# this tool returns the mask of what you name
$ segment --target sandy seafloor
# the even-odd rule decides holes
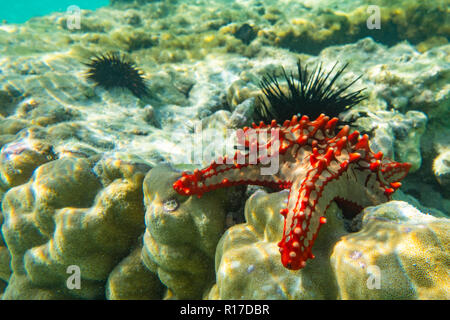
[[[115,293],[111,275],[121,259],[136,260],[144,224],[131,233],[135,239],[116,252],[109,248],[109,262],[87,276],[89,289],[80,294],[70,291],[57,294],[63,276],[48,281],[40,280],[39,275],[58,271],[77,260],[77,250],[64,257],[64,246],[56,238],[65,236],[65,227],[59,228],[61,210],[92,207],[91,213],[102,193],[115,193],[111,185],[121,179],[137,183],[135,190],[142,190],[142,177],[153,167],[168,163],[176,170],[203,167],[223,151],[234,130],[252,124],[259,81],[266,74],[284,68],[295,71],[297,59],[312,67],[321,61],[327,71],[336,63],[350,63],[341,81],[348,81],[362,75],[352,88],[363,89],[368,98],[340,116],[353,124],[352,128],[371,135],[371,149],[399,162],[411,162],[412,168],[395,199],[405,201],[424,214],[439,217],[447,228],[450,211],[450,59],[448,2],[372,1],[354,0],[282,1],[118,1],[109,6],[93,11],[81,10],[80,29],[67,29],[67,13],[57,13],[31,19],[23,24],[0,24],[0,196],[2,200],[3,245],[0,257],[0,289],[5,288],[4,298],[169,298],[173,297],[192,298],[305,298],[291,292],[282,296],[234,295],[232,284],[207,291],[206,286],[184,291],[171,272],[184,272],[175,263],[164,269],[158,259],[143,264],[158,277],[148,280],[153,293],[129,295]],[[86,63],[92,55],[116,51],[127,54],[143,72],[150,93],[148,97],[138,98],[125,89],[104,90],[86,79]],[[74,172],[73,178],[59,181],[54,193],[47,193],[47,176],[39,178],[47,169],[48,163],[65,159],[90,159],[105,166],[113,162],[111,172],[101,178],[102,187],[93,187]],[[368,5],[378,5],[381,10],[380,29],[367,29]],[[407,298],[448,298],[449,281],[448,274],[432,285],[447,289],[434,295],[414,294]],[[143,212],[152,206],[146,196],[146,181],[136,205]],[[439,244],[444,253],[439,261],[448,267],[448,233]],[[341,291],[336,294],[313,295],[306,298],[367,297],[347,295]],[[201,126],[204,138],[200,146],[194,132]],[[214,267],[214,249],[205,249],[210,263]],[[127,170],[143,174],[139,182],[133,180]],[[73,194],[86,187],[90,199]],[[234,210],[242,212],[248,192]],[[51,174],[64,176],[68,171],[62,167]],[[17,223],[24,212],[28,214],[23,223]],[[216,255],[216,273],[221,259]],[[33,262],[40,254],[47,258]],[[46,218],[39,218],[39,212],[45,212]],[[392,294],[380,298],[403,296]],[[189,282],[187,275],[180,283]],[[132,169],[122,169],[125,163]],[[201,278],[201,272],[191,279]],[[73,182],[75,191],[68,187]],[[36,262],[39,272],[33,269]]]

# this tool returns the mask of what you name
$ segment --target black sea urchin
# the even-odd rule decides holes
[[[262,91],[266,99],[262,98],[257,105],[256,112],[258,119],[269,123],[273,118],[279,122],[291,119],[293,115],[306,115],[313,119],[323,113],[331,117],[337,117],[342,111],[355,105],[366,98],[361,93],[364,89],[359,90],[344,94],[344,92],[357,81],[360,77],[347,84],[338,87],[334,84],[348,65],[348,63],[341,68],[332,76],[333,71],[337,64],[337,62],[327,74],[322,69],[322,63],[318,64],[312,73],[308,73],[307,68],[302,68],[300,61],[297,63],[298,75],[296,78],[292,73],[289,77],[283,67],[282,71],[288,87],[280,86],[275,74],[269,74],[262,78],[260,85]]]
[[[135,63],[124,56],[116,52],[112,52],[104,54],[98,55],[91,58],[89,63],[86,64],[89,68],[87,72],[87,78],[93,80],[97,86],[100,86],[108,90],[115,87],[129,89],[136,97],[140,98],[148,94],[148,88],[143,77],[143,73],[136,67]]]

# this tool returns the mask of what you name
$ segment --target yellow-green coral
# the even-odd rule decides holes
[[[11,189],[5,194],[2,205],[2,209],[5,220],[2,226],[2,232],[11,257],[12,277],[4,294],[3,299],[35,299],[48,298],[48,292],[52,292],[51,298],[102,298],[105,294],[105,282],[114,266],[138,244],[140,235],[144,232],[144,209],[142,199],[142,182],[147,168],[106,157],[104,159],[62,158],[43,165],[38,168],[29,182]],[[69,266],[76,266],[80,271],[81,288],[70,289],[67,285]]]
[[[144,199],[146,206],[144,245],[142,253],[144,263],[150,271],[156,273],[163,284],[169,288],[176,298],[200,299],[205,291],[214,281],[214,257],[216,245],[225,227],[225,202],[226,193],[218,191],[205,194],[200,200],[196,197],[184,197],[177,194],[171,185],[181,174],[164,166],[154,168],[149,172],[144,181]]]
[[[267,194],[261,191],[256,193],[247,201],[245,213],[246,223],[233,226],[224,234],[218,245],[216,255],[216,283],[209,292],[208,299],[449,299],[450,279],[448,273],[450,262],[448,238],[450,223],[448,219],[439,219],[421,213],[405,202],[394,201],[375,207],[365,209],[362,230],[351,234],[345,226],[342,216],[334,201],[329,207],[326,214],[327,222],[321,229],[313,251],[316,258],[310,261],[305,268],[297,271],[291,271],[284,268],[281,263],[277,244],[282,234],[283,221],[279,211],[287,197],[286,192]],[[378,288],[378,276],[380,276],[380,288]]]
[[[25,138],[18,141],[14,141],[2,147],[0,155],[0,189],[6,190],[12,187],[25,183],[31,176],[37,167],[45,163],[54,159],[55,155],[51,146],[43,141]]]
[[[432,216],[423,214],[405,202],[393,201],[386,204],[366,209],[361,231],[346,236],[336,244],[331,260],[338,284],[340,299],[450,299],[450,276],[448,272],[450,265],[450,248],[448,237],[450,230],[450,221],[445,218],[436,218]]]
[[[407,40],[415,45],[429,38],[439,36],[448,38],[450,26],[446,17],[448,13],[448,6],[443,2],[418,2],[398,1],[398,3],[377,3],[372,1],[351,11],[344,12],[325,8],[301,19],[296,18],[291,21],[277,26],[264,34],[265,41],[295,51],[316,54],[326,47],[338,44],[350,43],[369,36],[379,42],[389,45],[393,45],[403,40]],[[380,28],[369,29],[366,22],[374,12],[367,9],[371,5],[378,5],[379,13]]]
[[[142,246],[139,246],[127,257],[120,262],[111,272],[108,279],[106,289],[106,298],[112,300],[138,300],[161,299],[163,296],[165,288],[161,283],[156,275],[147,269],[142,262],[141,256]]]
[[[346,234],[343,222],[338,216],[340,211],[333,202],[327,213],[327,222],[322,228],[314,246],[315,259],[311,260],[304,269],[297,271],[290,271],[281,264],[279,249],[277,243],[281,239],[283,230],[283,218],[279,213],[289,193],[283,192],[268,194],[259,190],[246,203],[245,213],[246,223],[236,225],[228,229],[217,246],[216,259],[216,283],[208,295],[208,299],[336,299],[338,290],[332,271],[329,259],[333,244],[338,240],[341,235]]]

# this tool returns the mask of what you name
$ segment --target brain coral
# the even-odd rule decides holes
[[[121,261],[112,271],[109,276],[106,289],[106,298],[112,300],[138,300],[161,299],[163,296],[165,288],[161,283],[156,275],[148,270],[143,263],[141,257],[142,246],[139,246],[128,256]]]
[[[52,147],[48,144],[39,140],[24,138],[19,140],[8,143],[3,146],[0,151],[0,191],[8,189],[26,182],[31,176],[35,168],[42,164],[52,160],[55,158]]]
[[[393,201],[379,206],[366,208],[361,231],[346,236],[337,243],[331,257],[331,261],[339,287],[339,296],[344,299],[450,299],[450,245],[448,238],[450,231],[450,221],[445,218],[436,218],[432,216],[423,214],[406,202],[398,201]]]
[[[411,164],[411,171],[416,171],[421,167],[422,161],[422,156],[420,147],[421,143],[421,139],[425,132],[427,121],[427,117],[424,113],[416,111],[409,111],[404,114],[398,113],[393,113],[385,111],[380,111],[367,118],[357,120],[358,125],[365,131],[373,131],[373,137],[371,140],[371,147],[374,152],[382,151],[385,156],[401,162],[407,162]]]
[[[11,189],[4,196],[2,206],[4,219],[2,227],[3,237],[10,253],[12,274],[2,299],[22,299],[103,298],[105,294],[105,283],[111,271],[139,242],[139,236],[144,232],[144,209],[142,201],[142,182],[148,167],[123,161],[113,156],[106,156],[102,158],[62,158],[42,165],[36,169],[31,179],[26,183]],[[69,265],[79,267],[81,279],[81,288],[69,289],[67,283],[69,275]]]
[[[349,232],[349,224],[334,201],[327,210],[327,222],[323,227],[314,248],[315,257],[304,269],[293,271],[284,268],[280,262],[277,243],[283,231],[282,216],[278,213],[287,200],[287,191],[268,194],[260,189],[246,201],[245,223],[234,225],[225,232],[227,214],[231,205],[227,199],[239,197],[237,189],[212,191],[201,198],[178,196],[171,184],[181,175],[166,166],[157,167],[149,171],[149,166],[115,155],[85,158],[66,157],[40,165],[27,183],[9,189],[3,198],[0,222],[4,243],[0,242],[0,290],[4,290],[1,299],[55,299],[94,298],[123,299],[200,298],[219,299],[450,299],[450,279],[448,273],[450,262],[448,237],[450,225],[448,219],[423,214],[405,202],[393,201],[366,209],[352,221],[359,224],[359,232]],[[80,268],[81,288],[68,289],[69,267],[74,265]]]
[[[147,175],[144,181],[144,199],[146,207],[145,221],[146,227],[142,255],[144,263],[150,271],[157,273],[162,283],[169,288],[172,294],[177,298],[199,299],[214,282],[214,257],[217,243],[225,227],[226,206],[228,194],[222,191],[211,192],[200,199],[196,197],[184,197],[177,194],[172,186],[173,182],[180,177],[181,173],[173,171],[167,166],[153,168]]]

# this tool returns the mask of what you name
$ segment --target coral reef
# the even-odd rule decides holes
[[[317,54],[326,47],[351,43],[365,37],[371,37],[382,44],[393,45],[404,40],[419,45],[424,50],[448,43],[449,24],[446,18],[448,13],[445,0],[429,2],[391,1],[364,1],[358,0],[341,2],[330,0],[313,2],[285,1],[281,7],[277,1],[249,1],[244,4],[201,0],[196,2],[160,1],[140,1],[114,2],[113,6],[102,8],[94,12],[84,11],[80,29],[67,29],[67,17],[62,14],[53,14],[43,19],[30,21],[25,25],[43,32],[41,38],[33,41],[45,40],[46,45],[42,49],[42,44],[29,46],[22,44],[17,48],[3,49],[10,51],[19,49],[21,53],[31,53],[33,46],[47,52],[58,46],[63,50],[74,42],[89,50],[100,44],[104,50],[119,50],[125,52],[141,51],[146,60],[150,59],[159,63],[172,62],[179,62],[186,59],[202,59],[212,52],[237,53],[246,56],[254,56],[262,46],[274,46],[288,49],[295,52]],[[378,5],[380,9],[380,29],[369,29],[366,24],[371,14],[367,8],[372,5]],[[44,24],[53,25],[56,19],[58,29],[52,28],[52,32],[47,31]],[[20,34],[20,39],[29,41],[31,37],[27,29],[24,34]],[[18,31],[12,26],[4,29],[11,32]],[[213,7],[215,10],[204,10],[204,7]]]
[[[247,202],[245,210],[246,223],[232,226],[224,235],[218,245],[216,256],[216,269],[217,281],[209,293],[208,299],[449,299],[448,286],[450,282],[447,271],[450,263],[449,249],[447,240],[450,224],[447,218],[437,218],[422,213],[405,202],[393,201],[374,207],[367,208],[350,223],[333,202],[327,211],[327,223],[323,227],[324,237],[318,237],[315,249],[316,259],[312,260],[305,268],[294,272],[281,267],[278,261],[277,241],[282,234],[281,222],[282,218],[278,213],[287,197],[286,191],[268,194],[259,190]],[[357,225],[357,232],[350,232],[348,225]]]
[[[350,61],[348,79],[342,79],[348,81],[359,74],[365,74],[355,85],[355,89],[365,87],[368,99],[340,115],[341,119],[351,123],[352,127],[371,136],[371,148],[375,151],[381,151],[387,156],[397,161],[411,162],[414,174],[409,176],[408,192],[410,192],[427,206],[436,208],[448,213],[448,201],[441,195],[446,193],[444,188],[439,189],[432,170],[433,162],[448,146],[446,138],[449,132],[444,120],[450,116],[449,112],[448,59],[450,46],[445,45],[431,49],[424,53],[419,52],[406,42],[388,48],[375,42],[369,37],[352,44],[341,46],[333,46],[322,50],[318,57],[300,56],[305,65],[314,65],[321,61],[326,61],[328,71],[332,68],[334,61]],[[227,100],[232,109],[250,97],[257,97],[261,95],[254,79],[255,74],[262,76],[267,73],[272,74],[278,67],[270,63],[258,68],[253,68],[251,72],[245,72],[228,87]],[[292,56],[282,56],[288,74],[296,69]],[[283,74],[279,73],[277,78],[283,80]],[[260,100],[256,98],[255,109]]]
[[[409,163],[399,163],[383,157],[383,152],[373,153],[369,146],[369,137],[356,131],[350,132],[348,124],[339,131],[334,131],[340,119],[321,115],[311,122],[306,114],[299,119],[296,115],[279,126],[274,119],[269,125],[261,121],[259,125],[253,124],[253,130],[247,127],[237,132],[236,153],[230,157],[219,157],[204,169],[195,169],[192,174],[183,171],[182,177],[173,184],[173,188],[181,195],[196,195],[200,197],[205,193],[221,188],[240,185],[256,185],[269,187],[277,190],[290,189],[290,194],[287,206],[279,212],[285,217],[283,237],[279,243],[282,263],[288,269],[296,270],[304,267],[308,259],[315,258],[311,250],[322,225],[326,223],[325,210],[333,200],[357,211],[369,205],[374,205],[389,201],[391,196],[401,185],[400,181],[406,176],[411,166]]]
[[[6,190],[12,187],[25,183],[31,176],[34,170],[41,165],[55,159],[56,156],[53,151],[52,146],[42,141],[24,138],[23,139],[6,144],[0,149],[0,190]]]
[[[424,113],[416,111],[409,111],[404,114],[397,112],[392,112],[380,111],[369,115],[369,117],[365,117],[358,119],[354,125],[366,132],[372,132],[373,136],[370,146],[376,152],[380,151],[388,157],[401,161],[411,163],[411,171],[416,171],[420,168],[422,163],[421,146],[421,139],[426,129],[427,118]]]
[[[433,166],[433,170],[437,180],[442,187],[446,187],[446,188],[450,187],[450,149],[444,148],[443,149],[439,155],[434,159]]]
[[[227,230],[218,244],[216,254],[216,283],[209,292],[208,299],[336,299],[338,291],[331,268],[329,260],[333,245],[345,232],[343,220],[338,218],[339,210],[333,202],[327,212],[327,222],[321,230],[323,237],[318,237],[314,249],[315,258],[308,263],[305,268],[295,271],[287,270],[279,261],[279,248],[277,244],[283,233],[283,218],[279,213],[287,201],[288,191],[269,194],[263,191],[256,191],[246,203],[245,212],[246,223],[233,226]]]
[[[145,172],[150,168],[137,164],[129,163],[110,156],[101,159],[68,157],[56,160],[40,166],[27,183],[8,190],[3,199],[2,208],[4,219],[2,226],[2,234],[11,256],[11,268],[12,274],[2,299],[91,298],[102,298],[105,294],[104,286],[109,274],[117,263],[128,254],[133,247],[138,245],[138,240],[144,229],[144,210],[142,200],[142,182]],[[67,283],[69,266],[76,266],[80,271],[81,288],[69,289]]]
[[[121,261],[111,272],[108,278],[106,288],[106,298],[110,300],[140,300],[161,299],[164,295],[165,288],[161,283],[156,275],[147,269],[142,262],[141,255],[142,247],[139,246],[128,256]]]
[[[199,299],[214,282],[214,258],[216,245],[225,228],[226,206],[228,193],[218,191],[210,194],[200,199],[196,197],[182,197],[173,190],[172,183],[180,174],[165,166],[153,168],[144,179],[144,192],[146,208],[145,222],[146,226],[142,256],[145,266],[152,272],[158,275],[160,280],[173,294],[177,298]]]
[[[393,201],[379,206],[365,208],[361,231],[343,237],[335,246],[331,258],[331,262],[339,288],[339,297],[345,299],[450,299],[449,285],[450,281],[448,270],[450,266],[450,249],[448,239],[450,228],[450,223],[448,219],[444,218],[439,219],[422,213],[407,203],[398,201]]]
[[[282,47],[295,51],[316,54],[326,47],[339,44],[351,43],[365,37],[371,37],[378,42],[388,45],[393,45],[403,40],[407,40],[415,45],[427,40],[430,37],[443,37],[448,39],[450,25],[445,17],[448,14],[445,1],[425,2],[410,2],[401,0],[399,1],[360,1],[356,4],[347,1],[332,8],[327,8],[327,1],[322,1],[312,4],[312,8],[304,8],[303,13],[289,16],[284,12],[279,12],[277,21],[284,21],[281,25],[277,24],[273,30],[268,31],[264,34],[270,41]],[[379,28],[368,28],[368,21],[374,13],[368,6],[377,5],[379,12]]]
[[[80,29],[69,28],[67,12],[56,12],[18,24],[0,23],[0,298],[5,299],[93,299],[262,298],[297,299],[376,298],[448,299],[448,246],[448,220],[450,204],[448,164],[450,103],[449,36],[448,5],[446,1],[329,0],[303,1],[250,0],[246,1],[201,0],[195,1],[111,0],[111,5],[94,11],[82,10]],[[259,83],[267,73],[283,82],[282,65],[289,76],[298,61],[310,68],[322,61],[324,72],[329,72],[336,61],[349,66],[335,84],[339,87],[362,75],[351,90],[363,89],[368,98],[338,115],[355,129],[370,136],[370,148],[398,162],[410,162],[413,167],[393,199],[406,201],[422,212],[435,215],[438,219],[419,213],[405,203],[391,202],[365,211],[349,222],[347,208],[331,204],[313,251],[316,256],[300,271],[290,271],[281,266],[276,243],[283,235],[282,216],[278,214],[288,196],[286,192],[268,194],[259,190],[247,202],[245,223],[243,216],[244,199],[260,188],[217,190],[200,198],[179,196],[170,186],[184,171],[207,165],[222,152],[231,130],[251,125],[261,104]],[[113,51],[125,53],[145,74],[150,95],[139,98],[128,90],[105,90],[86,79],[86,61],[96,53]],[[380,29],[368,29],[369,5],[380,6]],[[80,267],[81,289],[68,289],[67,281],[76,270]],[[381,289],[377,290],[376,272],[381,271]],[[195,137],[202,127],[202,145]],[[201,157],[194,161],[194,145]],[[163,162],[169,166],[150,169]]]

